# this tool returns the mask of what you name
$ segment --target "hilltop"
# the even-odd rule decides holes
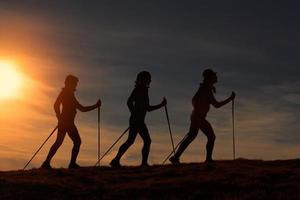
[[[108,167],[86,167],[75,170],[60,169],[48,170],[35,169],[23,171],[18,171],[0,172],[0,199],[223,199],[300,199],[300,160],[267,161],[239,159],[235,161],[216,161],[216,168],[208,168],[202,163],[191,163],[174,166],[169,165],[163,166],[158,165],[147,168],[135,167],[126,167],[119,169],[112,169]]]

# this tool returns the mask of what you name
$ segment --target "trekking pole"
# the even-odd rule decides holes
[[[109,152],[114,146],[125,134],[129,129],[131,127],[128,127],[121,135],[111,146],[102,156],[101,158],[98,158],[100,159],[96,162],[95,166],[97,166],[98,162],[100,165],[100,162]]]
[[[173,153],[173,150],[172,153],[171,151],[169,155],[168,153],[168,155],[165,159],[162,164],[166,164],[164,163],[170,158]],[[177,149],[182,142],[184,141],[187,136],[186,134],[185,137],[176,145],[175,150],[177,150]]]
[[[54,129],[44,142],[34,154],[31,158],[26,164],[23,169],[24,171],[26,167],[27,167],[37,154],[42,148],[49,139],[58,128],[58,127],[57,125]]]
[[[97,158],[99,161],[100,157],[100,107],[98,107],[98,156]],[[100,167],[100,162],[98,163],[99,165],[98,166]]]
[[[232,122],[233,136],[233,158],[235,161],[235,152],[236,154],[235,149],[235,131],[234,116],[234,98],[232,101]]]
[[[174,155],[175,155],[175,151],[173,139],[172,134],[170,123],[169,118],[167,107],[167,105],[163,106],[165,107],[165,111],[168,124],[169,131],[172,145]]]

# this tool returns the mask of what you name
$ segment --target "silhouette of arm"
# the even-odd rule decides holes
[[[56,115],[57,119],[59,119],[61,113],[60,112],[60,105],[62,102],[62,93],[60,93],[56,100],[54,104],[54,108]]]
[[[91,106],[83,106],[80,104],[77,105],[78,110],[80,110],[82,112],[86,112],[96,109],[98,106],[96,104]]]
[[[198,90],[195,95],[194,95],[192,99],[192,103],[193,107],[197,107],[197,101],[199,94],[199,88]]]
[[[150,112],[154,110],[161,109],[159,108],[164,107],[160,104],[156,104],[158,105],[153,105],[151,106],[150,104],[147,108],[147,111]]]
[[[231,99],[229,98],[225,100],[220,102],[216,101],[216,100],[212,102],[212,104],[215,108],[219,108],[225,105],[231,101]]]
[[[135,90],[133,90],[133,91],[129,97],[127,101],[127,105],[131,113],[133,112],[134,107],[134,103],[135,99],[134,101],[135,97],[134,99],[135,94]]]
[[[225,105],[231,101],[235,98],[235,94],[233,92],[232,95],[230,97],[223,101],[219,102],[215,99],[214,95],[211,93],[211,103],[215,108],[219,108]]]
[[[101,102],[99,99],[97,103],[91,106],[85,106],[81,105],[76,99],[76,108],[82,112],[87,112],[95,109],[101,106]]]
[[[167,103],[165,98],[163,98],[163,100],[160,104],[154,105],[153,106],[149,105],[149,98],[147,98],[147,103],[148,107],[147,105],[147,111],[150,112],[154,110],[160,109],[162,107],[166,105],[166,103]]]

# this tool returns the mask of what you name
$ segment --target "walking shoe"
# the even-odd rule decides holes
[[[114,159],[110,162],[110,166],[113,168],[120,168],[121,166],[119,160]]]
[[[205,166],[205,169],[208,170],[212,170],[216,168],[216,164],[215,163],[212,159],[209,159],[204,162]]]
[[[205,164],[215,165],[215,164],[214,160],[210,159],[206,159],[205,162]]]
[[[150,165],[146,162],[147,163],[143,163],[139,166],[144,167],[147,168],[145,167],[150,167]]]
[[[47,162],[43,162],[43,163],[40,168],[43,169],[52,169],[51,165],[49,165],[51,164]]]
[[[168,160],[174,165],[179,165],[180,163],[179,158],[178,158],[174,156],[173,156]]]
[[[82,168],[76,163],[70,163],[69,165],[69,169],[77,169]]]

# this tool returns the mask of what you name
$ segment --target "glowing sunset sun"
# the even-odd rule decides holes
[[[10,98],[18,96],[17,95],[18,89],[19,89],[22,83],[22,76],[20,72],[18,72],[17,67],[14,63],[6,61],[0,60],[0,99]]]

